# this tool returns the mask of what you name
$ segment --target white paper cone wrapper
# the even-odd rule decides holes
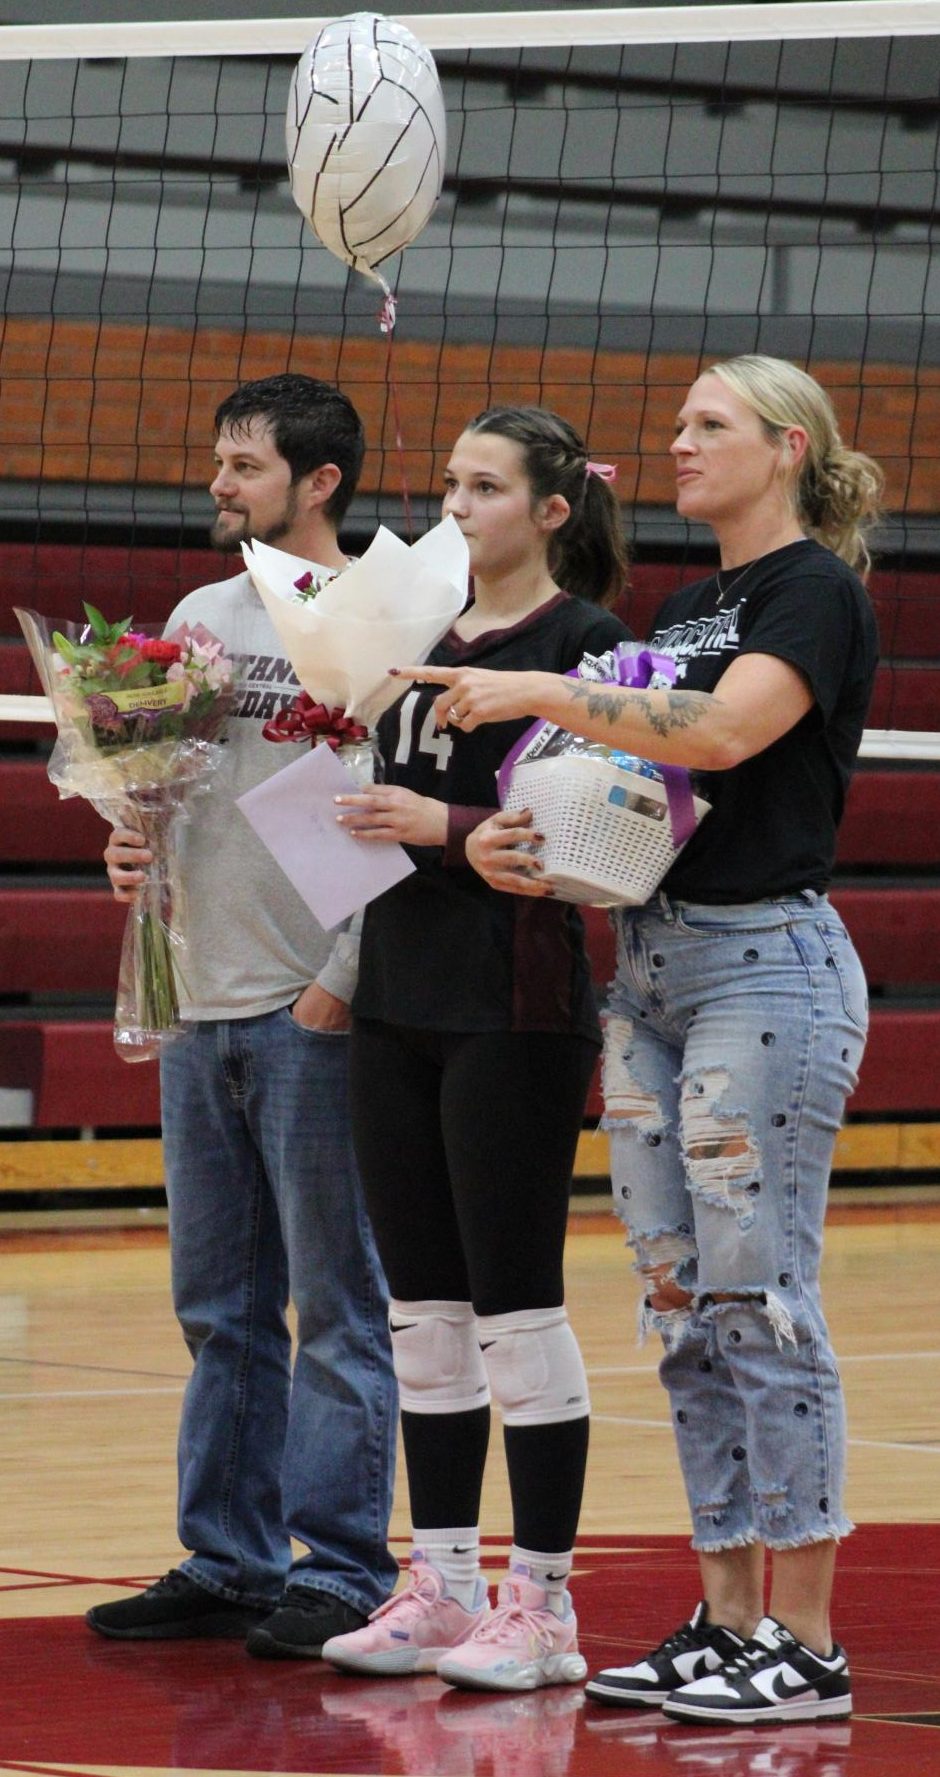
[[[448,517],[410,548],[382,526],[362,557],[322,587],[313,602],[296,602],[296,581],[308,572],[317,573],[316,565],[256,541],[242,547],[247,568],[301,685],[311,697],[371,725],[402,695],[402,683],[387,676],[390,667],[422,662],[435,644],[448,630],[466,603],[469,567],[467,545],[454,518]]]

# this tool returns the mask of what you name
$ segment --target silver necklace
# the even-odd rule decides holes
[[[726,597],[749,572],[754,565],[752,561],[740,568],[728,584],[723,587],[721,577],[721,570],[716,570],[715,576],[718,594],[717,603],[722,605]]]

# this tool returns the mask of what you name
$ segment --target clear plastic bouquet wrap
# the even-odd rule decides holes
[[[536,722],[508,753],[497,776],[500,805],[511,810],[531,809],[536,828],[544,835],[544,877],[559,898],[596,906],[637,905],[647,901],[711,805],[694,793],[688,771],[681,767],[653,763],[612,746],[579,737],[551,723]],[[675,661],[636,644],[622,644],[602,657],[586,657],[570,676],[629,687],[661,689],[675,683]]]
[[[111,625],[93,605],[85,604],[87,623],[53,622],[33,611],[17,609],[17,615],[57,723],[58,735],[47,770],[62,797],[78,795],[88,800],[110,825],[142,830],[152,854],[147,879],[130,908],[123,943],[116,997],[115,1045],[130,1061],[152,1058],[162,1043],[180,1031],[178,970],[185,981],[185,943],[176,866],[176,832],[192,795],[207,785],[223,755],[216,738],[233,698],[233,665],[219,641],[202,626],[182,626],[170,636],[151,628],[133,628],[131,618]]]
[[[265,726],[266,737],[275,741],[300,740],[329,744],[361,784],[373,776],[374,726],[380,715],[404,694],[401,681],[389,676],[389,668],[407,661],[422,662],[462,610],[467,598],[469,566],[467,545],[454,519],[450,516],[410,547],[382,526],[363,555],[337,574],[313,568],[310,563],[258,542],[243,546],[243,555],[251,577],[303,689],[293,706]]]

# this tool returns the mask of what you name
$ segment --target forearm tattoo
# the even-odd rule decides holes
[[[644,720],[659,738],[667,738],[670,734],[694,725],[707,714],[712,701],[708,693],[668,690],[660,694],[666,698],[666,709],[659,709],[648,692],[632,691],[629,700],[616,690],[595,683],[577,682],[570,687],[572,699],[586,703],[588,716],[605,718],[611,726],[633,711]]]

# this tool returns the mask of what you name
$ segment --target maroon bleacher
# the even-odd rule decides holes
[[[33,1094],[32,1126],[37,1129],[157,1127],[160,1115],[158,1071],[155,1062],[129,1064],[115,1052],[111,1022],[103,1019],[55,1019],[33,1015],[0,1023],[0,1084],[29,1089]]]
[[[871,1032],[853,1112],[934,1114],[940,1107],[940,1005],[923,1008],[888,1003],[885,996],[940,985],[940,887],[916,885],[836,884],[832,898],[853,935],[875,993]],[[35,1094],[34,1123],[39,1128],[84,1124],[130,1125],[151,1120],[141,1116],[141,1097],[156,1118],[155,1069],[129,1068],[113,1053],[109,1022],[49,1015],[36,1007],[0,1027],[0,1084],[31,1086]],[[0,889],[0,981],[6,994],[109,995],[115,981],[124,914],[98,879],[52,887],[18,882]],[[847,853],[854,865],[889,860],[931,867],[940,859],[940,774],[895,772],[860,772],[853,783],[845,826]],[[58,803],[39,762],[0,763],[0,791],[6,804],[11,780],[19,798],[19,821],[5,830],[3,851],[12,862],[31,856],[58,862],[99,862],[104,826],[81,802]],[[605,913],[586,911],[593,970],[599,985],[610,981],[614,964],[612,931]],[[588,1112],[600,1114],[599,1086],[596,1082]],[[24,1063],[13,1068],[13,1051],[22,1044]],[[150,1087],[138,1076],[154,1074]]]
[[[891,869],[902,866],[933,871],[940,865],[940,770],[897,767],[891,770],[872,768],[859,769],[852,782],[839,835],[837,861],[842,870],[864,866]]]
[[[100,862],[107,837],[107,827],[88,802],[78,797],[60,798],[41,759],[0,758],[0,806],[3,810],[3,833],[0,845],[0,865],[36,863],[52,866],[64,863]]]
[[[195,587],[239,571],[240,559],[222,557],[209,548],[132,547],[128,546],[6,543],[0,555],[0,636],[19,638],[20,630],[12,609],[16,604],[38,609],[50,617],[76,617],[84,598],[98,605],[112,621],[131,612],[139,623],[161,623],[180,597]],[[877,615],[883,656],[894,661],[940,660],[940,599],[936,573],[915,571],[893,572],[875,569],[869,588]],[[639,637],[645,635],[655,611],[678,585],[700,577],[707,569],[700,564],[665,562],[636,562],[631,571],[631,588],[618,607]]]
[[[860,866],[937,868],[940,864],[940,772],[897,768],[891,770],[859,769],[851,785],[839,839],[838,861],[841,868]],[[0,862],[97,863],[103,852],[107,829],[90,805],[77,798],[60,798],[48,778],[42,760],[0,757],[0,804],[5,812]]]
[[[44,994],[106,996],[114,990],[127,909],[116,901],[101,870],[101,887],[86,883],[63,886],[0,886],[0,983],[6,995]],[[99,842],[105,830],[99,821]]]
[[[0,556],[0,635],[18,637],[21,633],[12,609],[17,605],[38,610],[52,619],[80,619],[82,600],[96,604],[112,622],[130,614],[141,624],[162,622],[183,595],[198,586],[223,578],[243,566],[238,558],[221,556],[207,546],[202,548],[141,547],[94,544],[83,546],[51,542],[35,544],[6,542]]]
[[[877,671],[874,691],[866,722],[870,728],[940,732],[940,672],[936,665],[884,663]]]
[[[80,798],[61,800],[48,780],[40,739],[51,737],[51,728],[22,723],[0,728],[0,871],[0,996],[0,1085],[32,1090],[36,1130],[157,1125],[157,1071],[153,1064],[127,1065],[114,1051],[107,1005],[115,982],[124,915],[107,890],[101,859],[107,828]],[[832,897],[858,944],[873,990],[872,1024],[861,1080],[849,1111],[869,1116],[940,1115],[940,888],[923,879],[940,867],[940,774],[935,767],[874,762],[862,765],[851,787],[837,855],[841,874]],[[228,570],[209,550],[87,549],[81,583],[74,578],[78,552],[64,545],[12,546],[0,555],[0,643],[0,692],[40,692],[10,610],[18,602],[65,614],[85,595],[115,618],[131,608],[139,622],[160,621],[183,591]],[[875,575],[873,592],[886,660],[880,671],[869,726],[940,730],[940,589],[935,575]],[[678,582],[702,571],[663,563],[637,565],[627,616],[638,634],[643,634],[656,607]],[[613,974],[613,939],[607,915],[588,909],[587,922],[594,977],[603,986]],[[600,1113],[599,1085],[595,1082],[589,1114]],[[55,870],[70,872],[65,881],[45,881]],[[28,592],[38,572],[44,596]]]

